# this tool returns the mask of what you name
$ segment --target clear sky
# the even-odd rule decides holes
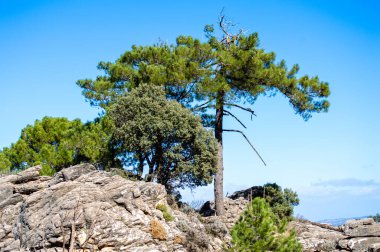
[[[380,1],[300,1],[170,1],[42,0],[36,1],[0,0],[0,147],[8,146],[17,140],[23,127],[46,115],[91,120],[100,112],[85,102],[80,89],[75,84],[76,80],[83,78],[93,78],[99,73],[96,68],[98,61],[114,61],[134,44],[149,45],[161,40],[172,44],[180,34],[203,38],[203,28],[205,24],[215,24],[222,7],[230,19],[248,32],[259,32],[260,46],[269,51],[275,51],[278,59],[285,59],[289,65],[297,63],[301,66],[300,74],[318,75],[320,79],[330,83],[331,94],[330,98],[331,108],[327,114],[316,114],[307,123],[296,115],[286,99],[279,95],[272,97],[260,97],[253,108],[258,116],[250,122],[249,116],[242,113],[242,118],[248,125],[246,132],[269,165],[263,166],[241,136],[232,133],[225,136],[225,191],[230,193],[237,189],[272,182],[295,190],[300,194],[301,204],[296,209],[296,213],[312,220],[341,217],[361,216],[380,212],[380,117],[380,14]],[[197,189],[193,194],[185,193],[185,200],[213,198],[212,187]],[[235,122],[227,120],[226,128],[239,127]]]

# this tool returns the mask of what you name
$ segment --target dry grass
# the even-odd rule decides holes
[[[161,240],[166,240],[168,239],[168,235],[166,230],[160,222],[156,219],[152,219],[150,223],[151,234],[153,238]]]
[[[181,236],[177,235],[174,237],[174,239],[173,243],[176,244],[184,244],[185,242],[185,238]]]

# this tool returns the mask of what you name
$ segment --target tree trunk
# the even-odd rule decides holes
[[[214,179],[214,187],[215,205],[216,215],[220,216],[224,215],[223,190],[223,138],[222,140],[223,132],[223,111],[224,95],[224,91],[219,91],[217,95],[216,104],[215,137],[218,143],[217,169]]]

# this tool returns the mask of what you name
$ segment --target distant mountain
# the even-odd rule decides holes
[[[338,226],[340,226],[344,224],[349,220],[355,219],[359,220],[358,219],[368,218],[368,216],[364,216],[360,217],[357,217],[345,218],[329,219],[321,220],[317,222],[322,223],[330,224],[337,227]]]

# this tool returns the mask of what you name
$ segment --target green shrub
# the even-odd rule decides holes
[[[230,248],[226,248],[226,251],[236,252],[237,251],[245,251],[260,252],[264,251],[293,252],[302,251],[302,246],[296,239],[294,231],[290,232],[286,229],[288,220],[284,219],[278,223],[276,214],[274,214],[269,205],[263,198],[256,198],[248,204],[247,209],[243,212],[238,221],[231,230],[232,239]]]
[[[40,173],[41,176],[54,176],[54,175],[56,172],[51,166],[47,164],[43,164]]]
[[[168,209],[166,205],[160,204],[156,206],[156,209],[160,210],[163,214],[163,216],[166,222],[173,221],[174,219],[174,218],[168,211]]]
[[[293,218],[293,208],[299,204],[299,200],[298,196],[296,192],[288,188],[283,189],[275,183],[267,183],[262,186],[254,186],[248,189],[236,192],[228,198],[237,199],[243,197],[249,200],[253,199],[257,197],[264,198],[271,208],[273,213],[277,216],[279,220],[286,219],[290,222]]]

